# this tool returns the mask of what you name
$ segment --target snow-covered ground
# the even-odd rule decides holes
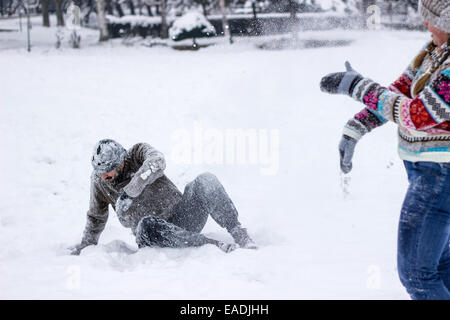
[[[324,74],[344,69],[344,60],[349,59],[356,70],[385,84],[396,78],[428,38],[426,33],[378,31],[367,32],[339,31],[301,33],[299,38],[354,40],[350,47],[273,51],[257,50],[256,45],[270,38],[237,38],[232,46],[216,39],[217,45],[194,52],[180,52],[167,47],[123,46],[118,39],[102,45],[97,44],[98,33],[94,30],[82,30],[82,49],[54,48],[54,32],[38,27],[32,29],[34,44],[31,54],[26,52],[24,34],[0,32],[0,139],[2,179],[0,196],[0,298],[44,298],[231,299],[408,299],[396,274],[396,231],[400,209],[407,186],[406,174],[396,152],[396,126],[388,124],[363,138],[356,150],[349,197],[344,199],[340,184],[337,147],[344,123],[363,106],[345,97],[327,95],[320,92],[318,83]],[[120,225],[112,209],[98,246],[85,249],[80,256],[68,255],[67,247],[79,242],[84,227],[89,198],[90,155],[95,142],[104,137],[114,138],[128,148],[137,142],[148,142],[164,153],[168,161],[167,174],[180,188],[204,171],[211,171],[219,177],[240,212],[240,219],[260,246],[256,251],[240,249],[227,255],[213,246],[184,249],[145,248],[131,255],[124,247],[136,249],[133,236]],[[196,135],[201,132],[206,151],[208,133],[225,136],[229,129],[261,129],[279,133],[279,146],[272,150],[272,175],[263,174],[261,157],[253,165],[180,163],[172,156],[181,132],[198,148]],[[231,237],[210,219],[203,231],[211,237],[231,242]],[[13,23],[0,20],[0,29]],[[266,131],[258,131],[261,139]]]

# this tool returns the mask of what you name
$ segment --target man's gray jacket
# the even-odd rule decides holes
[[[146,143],[138,143],[128,150],[123,169],[113,182],[102,180],[99,174],[93,172],[91,176],[90,204],[87,214],[87,221],[83,236],[82,245],[97,244],[99,237],[105,226],[108,218],[108,207],[109,203],[116,211],[115,204],[122,190],[133,198],[132,204],[126,212],[118,215],[119,220],[124,227],[131,228],[134,235],[139,221],[145,216],[152,215],[167,219],[173,214],[173,210],[177,203],[181,200],[182,194],[172,182],[164,174],[165,164],[164,155]]]

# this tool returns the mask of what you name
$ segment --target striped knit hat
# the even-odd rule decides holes
[[[442,30],[450,34],[450,0],[420,0],[419,9],[422,16],[425,21],[429,22],[433,25]]]

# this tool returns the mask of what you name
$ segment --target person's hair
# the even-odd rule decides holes
[[[445,62],[449,54],[448,46],[450,46],[450,37],[447,41],[447,48],[442,54],[444,55],[440,59],[440,64],[434,64],[433,62],[426,72],[418,79],[413,88],[413,96],[416,96],[423,90],[430,79],[432,74]],[[422,64],[427,54],[431,59],[431,55],[436,46],[433,42],[429,42],[431,43],[422,51],[419,54],[414,60],[413,65],[414,69],[418,70]]]

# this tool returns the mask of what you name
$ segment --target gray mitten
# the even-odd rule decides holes
[[[70,254],[73,255],[79,255],[83,249],[92,244],[83,243],[83,242],[81,243],[76,245],[68,248],[70,250]]]
[[[115,205],[115,209],[117,214],[120,216],[122,216],[124,212],[126,212],[130,207],[133,201],[134,200],[130,197],[128,195],[125,191],[122,190],[120,193]]]
[[[124,191],[130,196],[134,198],[138,197],[146,186],[152,183],[157,179],[163,176],[164,174],[163,170],[165,169],[165,162],[163,158],[156,157],[150,161],[146,161],[134,176],[130,182],[124,187]]]
[[[357,142],[357,140],[344,134],[341,140],[339,145],[340,163],[341,170],[346,174],[350,172],[352,169],[352,159],[354,154],[354,150]]]
[[[334,94],[344,94],[351,95],[354,87],[363,77],[351,67],[350,63],[347,61],[345,62],[346,72],[331,73],[327,75],[321,79],[320,87],[323,92]]]

